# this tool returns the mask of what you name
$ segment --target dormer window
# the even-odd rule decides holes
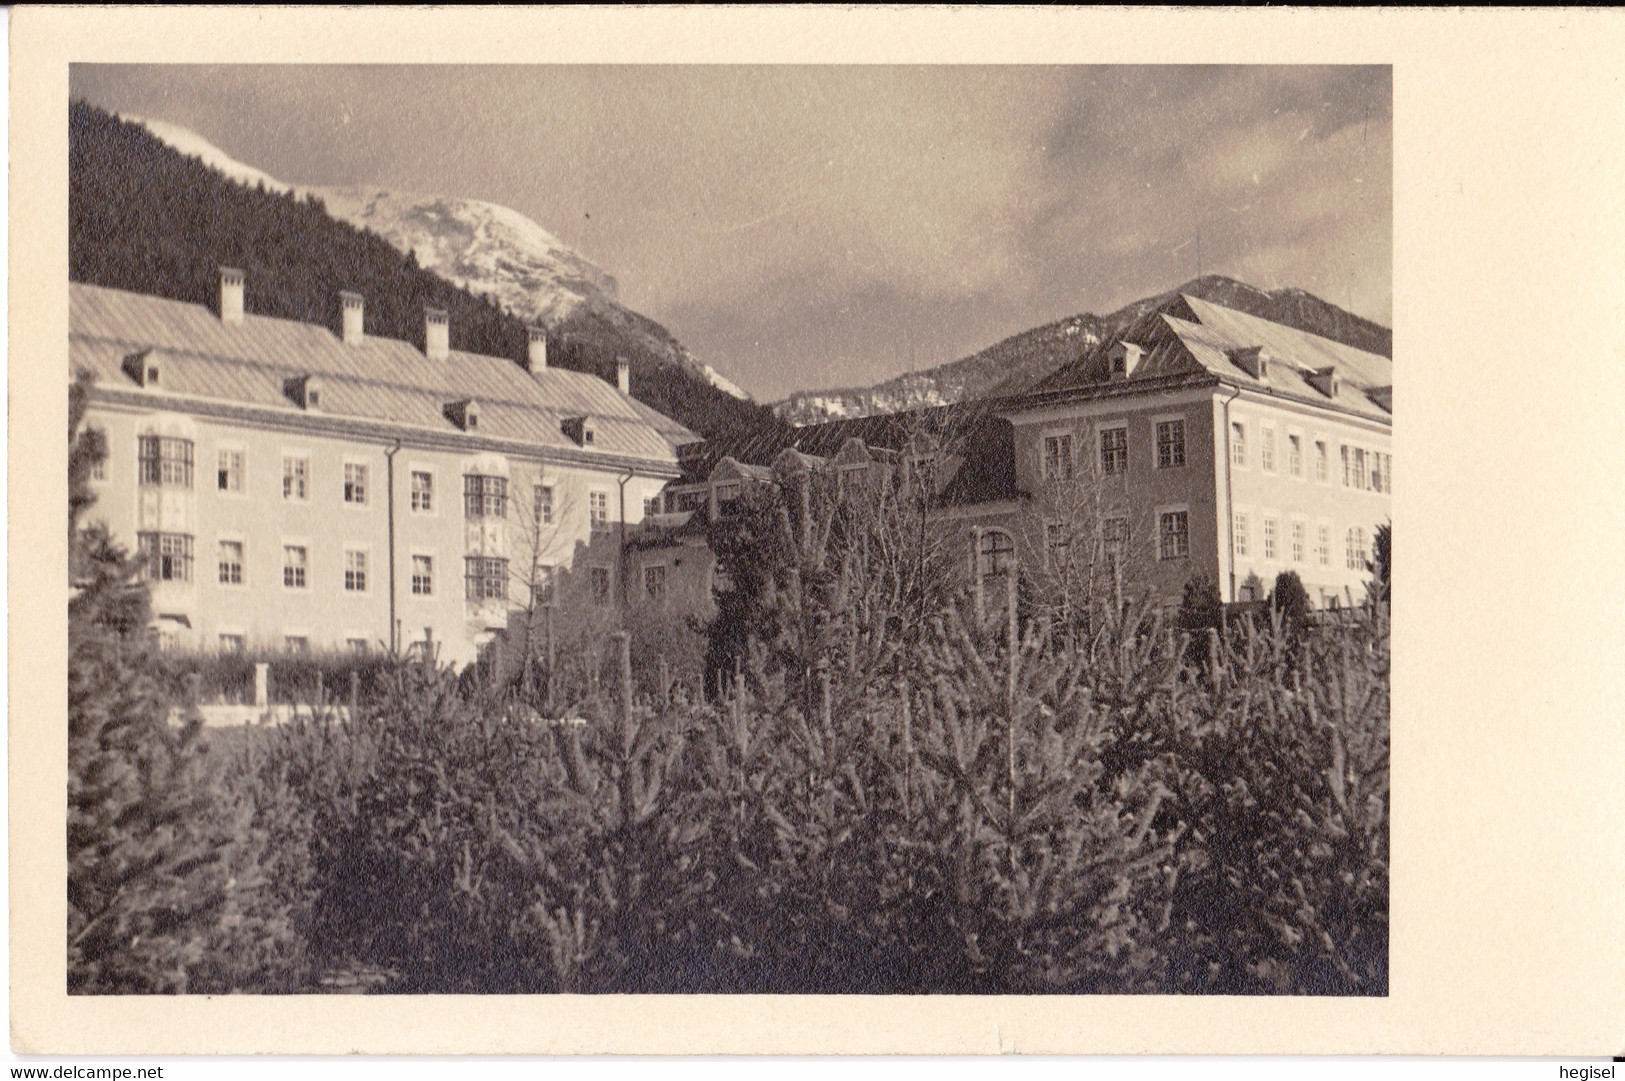
[[[1144,356],[1144,350],[1139,346],[1131,342],[1121,341],[1112,346],[1109,355],[1109,377],[1113,382],[1126,379],[1134,374]]]
[[[596,427],[591,417],[568,417],[560,424],[565,435],[580,446],[587,447],[595,446],[596,440]]]
[[[1321,393],[1329,398],[1336,398],[1338,394],[1339,381],[1335,365],[1329,365],[1312,372],[1306,377],[1307,381]]]
[[[145,387],[153,387],[159,385],[161,373],[161,365],[159,359],[149,350],[143,350],[125,357],[122,366],[124,371],[138,385]]]
[[[480,430],[481,409],[478,403],[470,398],[447,403],[444,410],[445,414],[450,421],[462,430],[471,432]]]
[[[1254,378],[1261,380],[1267,379],[1270,356],[1261,346],[1251,346],[1227,350],[1227,356],[1231,363]]]
[[[285,394],[293,403],[306,410],[318,410],[322,408],[322,379],[313,375],[305,375],[289,379],[285,382],[284,389]]]

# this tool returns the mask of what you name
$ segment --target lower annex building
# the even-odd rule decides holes
[[[545,334],[534,328],[525,362],[451,350],[446,313],[426,310],[426,350],[364,333],[364,298],[343,294],[341,336],[322,327],[244,313],[242,272],[222,270],[219,309],[82,284],[70,284],[69,372],[92,375],[86,424],[104,431],[109,453],[91,480],[97,500],[89,514],[141,558],[161,636],[176,648],[211,650],[408,649],[427,640],[445,661],[465,663],[532,604],[551,605],[564,590],[605,608],[619,602],[625,531],[655,507],[664,485],[679,474],[675,448],[698,437],[630,396],[624,360],[616,387],[589,375],[547,367]]]

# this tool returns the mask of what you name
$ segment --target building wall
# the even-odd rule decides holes
[[[215,650],[230,635],[248,648],[282,648],[289,638],[303,638],[311,649],[347,648],[356,639],[376,650],[390,645],[388,445],[303,431],[96,404],[86,422],[107,432],[110,455],[93,487],[99,499],[86,518],[103,521],[133,553],[140,531],[192,536],[191,580],[152,582],[154,615],[184,616],[190,629],[168,620],[178,646]],[[621,533],[623,471],[481,452],[466,453],[409,444],[394,454],[396,609],[402,646],[433,637],[444,660],[465,664],[494,630],[508,626],[511,610],[527,603],[533,564],[579,571],[582,562],[609,567],[613,583]],[[191,440],[194,453],[191,487],[139,484],[138,438],[145,433]],[[471,472],[508,478],[505,515],[471,519],[464,514],[463,476]],[[507,599],[469,602],[465,585],[465,556],[508,559]],[[639,474],[625,480],[625,521],[633,526],[643,518],[645,500],[657,497],[666,478]],[[242,584],[222,584],[218,557],[222,540],[243,545]],[[285,457],[307,460],[305,499],[284,497],[284,463]],[[305,548],[305,588],[284,585],[284,549],[287,545]],[[218,473],[221,451],[242,455],[238,490],[221,490]],[[366,469],[364,502],[345,500],[346,464]],[[364,589],[345,588],[349,551],[364,553]],[[413,592],[414,555],[431,559],[429,592]],[[535,485],[553,488],[552,522],[537,521]],[[429,508],[413,509],[414,472],[431,476]],[[605,529],[592,529],[590,492],[602,494]]]
[[[1300,576],[1317,607],[1327,607],[1334,597],[1345,603],[1361,601],[1370,572],[1364,569],[1376,528],[1390,519],[1391,493],[1369,483],[1373,453],[1392,457],[1390,426],[1281,399],[1244,392],[1228,405],[1233,459],[1230,470],[1231,503],[1236,516],[1234,544],[1235,599],[1246,599],[1249,579],[1266,594],[1278,573],[1292,569]],[[1342,449],[1348,448],[1352,465],[1356,451],[1364,451],[1367,485],[1345,484]],[[1354,566],[1349,566],[1349,530],[1361,530]],[[1317,442],[1326,446],[1326,476],[1317,476]],[[1293,551],[1293,523],[1303,526],[1302,553]],[[1291,438],[1300,440],[1300,462],[1293,470]],[[1273,553],[1266,546],[1266,524],[1274,522]],[[1238,424],[1244,436],[1242,450],[1236,452],[1234,434]],[[1273,462],[1265,461],[1265,450],[1273,442]],[[1326,530],[1326,550],[1322,553],[1321,528]],[[1215,416],[1223,424],[1222,408]]]
[[[1188,579],[1197,574],[1219,579],[1219,523],[1216,511],[1214,422],[1210,387],[1167,394],[1126,396],[1076,402],[1012,416],[1018,485],[1035,497],[1024,535],[1023,566],[1048,569],[1052,561],[1044,538],[1050,526],[1070,535],[1075,558],[1083,558],[1077,548],[1104,543],[1101,522],[1126,518],[1128,533],[1122,563],[1125,590],[1148,588],[1164,599],[1178,600]],[[1178,420],[1184,425],[1183,464],[1159,465],[1156,427],[1159,422]],[[1045,458],[1046,438],[1069,435],[1072,445],[1071,476],[1057,475]],[[1183,551],[1164,552],[1159,535],[1163,513],[1184,513],[1186,533]],[[1113,472],[1104,471],[1102,448],[1104,435],[1120,431],[1126,463],[1115,459]]]

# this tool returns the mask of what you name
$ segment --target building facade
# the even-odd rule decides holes
[[[547,366],[545,336],[535,330],[523,362],[451,350],[445,314],[426,311],[426,350],[364,334],[364,299],[345,294],[342,332],[244,313],[242,274],[225,270],[218,316],[202,306],[77,284],[70,286],[70,369],[94,378],[86,424],[104,430],[110,453],[91,482],[98,499],[90,513],[141,558],[161,635],[177,647],[206,650],[407,649],[427,641],[444,661],[467,662],[491,639],[567,594],[605,608],[618,604],[623,591],[625,540],[678,472],[675,448],[697,437],[628,396],[624,364],[619,385]]]

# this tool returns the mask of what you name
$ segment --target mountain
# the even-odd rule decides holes
[[[501,307],[566,339],[578,337],[593,343],[625,337],[643,350],[736,397],[750,401],[748,393],[691,355],[664,327],[616,303],[617,280],[529,218],[507,207],[479,200],[398,191],[372,186],[327,187],[289,184],[237,160],[195,132],[170,122],[133,116],[124,118],[142,125],[163,142],[244,184],[301,198],[316,197],[333,217],[378,235],[402,252],[412,254],[420,266],[480,296],[492,296]]]
[[[338,327],[337,291],[351,288],[367,298],[367,332],[422,344],[424,305],[449,309],[453,347],[519,359],[524,357],[527,321],[549,329],[551,363],[613,379],[618,355],[630,360],[632,395],[702,435],[783,423],[694,358],[663,326],[616,303],[614,278],[521,214],[491,203],[363,188],[311,188],[292,185],[235,160],[193,132],[161,121],[127,122],[80,101],[70,108],[70,275],[73,280],[213,305],[220,264],[241,266],[248,274],[247,307],[253,312]]]
[[[799,425],[1028,391],[1065,364],[1084,359],[1160,317],[1179,308],[1181,295],[1190,295],[1382,355],[1392,356],[1392,331],[1293,287],[1268,292],[1221,275],[1206,275],[1168,291],[1130,303],[1107,315],[1079,314],[1018,333],[972,355],[922,372],[910,373],[867,388],[798,392],[775,406],[782,418]]]

